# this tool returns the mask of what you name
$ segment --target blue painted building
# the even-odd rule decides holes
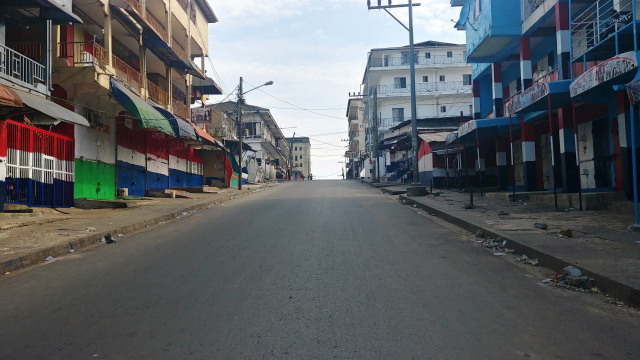
[[[637,30],[634,26],[640,17],[636,13],[637,0],[601,0],[588,2],[576,0],[451,0],[451,5],[462,9],[456,28],[466,32],[468,60],[473,66],[474,125],[459,129],[457,142],[465,149],[474,153],[474,162],[467,162],[465,166],[473,169],[486,184],[503,190],[509,187],[531,191],[555,190],[562,192],[595,191],[624,192],[630,197],[633,193],[631,137],[631,119],[634,115],[629,100],[634,85],[632,81],[637,72]]]

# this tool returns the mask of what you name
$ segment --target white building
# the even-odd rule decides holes
[[[348,119],[349,143],[349,150],[344,154],[347,161],[347,176],[356,178],[363,177],[367,178],[371,177],[367,151],[366,146],[366,138],[369,125],[365,120],[364,115],[364,104],[362,100],[355,97],[348,99],[347,111],[346,115]]]
[[[293,138],[287,138],[291,151],[292,180],[301,180],[308,179],[311,174],[311,148],[310,139],[307,137],[297,137]]]
[[[414,44],[415,81],[416,89],[417,119],[442,119],[450,120],[455,117],[467,117],[473,115],[471,73],[471,67],[466,62],[466,45],[432,41]],[[366,115],[370,123],[375,112],[378,122],[379,142],[390,136],[389,129],[411,119],[411,87],[409,46],[372,49],[369,53],[363,80],[363,90]],[[386,176],[386,167],[390,165],[390,155],[382,151],[381,156],[379,175]],[[374,108],[374,96],[377,96],[376,110]],[[373,137],[368,137],[370,142]]]

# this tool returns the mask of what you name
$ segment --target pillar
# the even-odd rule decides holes
[[[569,24],[569,6],[568,2],[558,2],[555,6],[556,28],[557,52],[557,66],[560,80],[564,80],[571,79],[570,61],[571,41],[571,36]]]
[[[507,160],[509,151],[509,143],[508,139],[502,138],[496,138],[496,155],[497,177],[497,185],[499,191],[507,190],[508,186],[508,167]]]
[[[481,110],[480,89],[480,85],[479,81],[473,79],[472,84],[473,108],[473,115],[474,119],[481,119]]]
[[[617,108],[618,140],[620,148],[620,159],[615,159],[616,163],[614,167],[618,168],[618,165],[621,169],[621,179],[616,178],[616,186],[621,185],[629,199],[633,199],[632,150],[631,146],[629,124],[631,120],[629,108],[630,106],[626,92],[616,92]]]
[[[532,83],[532,67],[531,60],[530,41],[529,37],[524,36],[520,38],[520,65],[521,81],[522,91],[523,91],[530,87]]]
[[[537,169],[536,158],[535,135],[535,128],[532,124],[524,122],[523,118],[520,118],[521,127],[522,149],[523,173],[525,191],[535,191],[537,188]]]
[[[503,95],[502,76],[501,71],[501,63],[493,63],[492,66],[493,93],[494,109],[493,108],[494,117],[498,118],[503,116],[503,106],[504,102]]]
[[[565,190],[565,192],[572,193],[578,192],[580,185],[580,181],[579,172],[576,161],[576,150],[573,113],[571,107],[567,107],[558,109],[558,126],[559,130],[558,134],[560,151],[560,159],[562,182],[562,186]]]

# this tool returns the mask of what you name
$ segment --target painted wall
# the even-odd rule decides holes
[[[108,119],[102,128],[89,128],[81,126],[75,126],[74,130],[76,139],[75,156],[76,176],[75,181],[74,194],[74,198],[100,199],[111,200],[117,196],[115,176],[116,172],[115,162],[116,163],[115,119]]]

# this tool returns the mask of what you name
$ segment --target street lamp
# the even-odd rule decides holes
[[[381,0],[377,0],[378,6],[371,6],[370,0],[367,3],[369,9],[382,9],[387,13],[409,32],[410,47],[409,51],[410,65],[410,73],[411,79],[410,83],[411,97],[411,107],[412,147],[413,159],[412,163],[413,181],[412,181],[415,185],[419,184],[418,159],[418,144],[417,121],[416,115],[417,111],[416,98],[415,73],[415,60],[413,32],[413,14],[412,10],[414,6],[420,6],[420,3],[413,4],[412,0],[408,0],[408,4],[396,5],[392,5],[392,0],[388,0],[388,5],[382,5]],[[403,7],[408,7],[409,17],[409,23],[408,27],[406,26],[387,9],[392,8],[400,8]]]
[[[241,76],[240,79],[237,96],[237,106],[239,125],[239,142],[238,157],[240,169],[239,172],[238,186],[238,190],[242,190],[242,152],[243,136],[244,132],[242,116],[242,107],[244,103],[244,95],[251,91],[255,90],[261,87],[273,85],[274,81],[269,81],[261,85],[247,91],[243,91],[243,79]]]

